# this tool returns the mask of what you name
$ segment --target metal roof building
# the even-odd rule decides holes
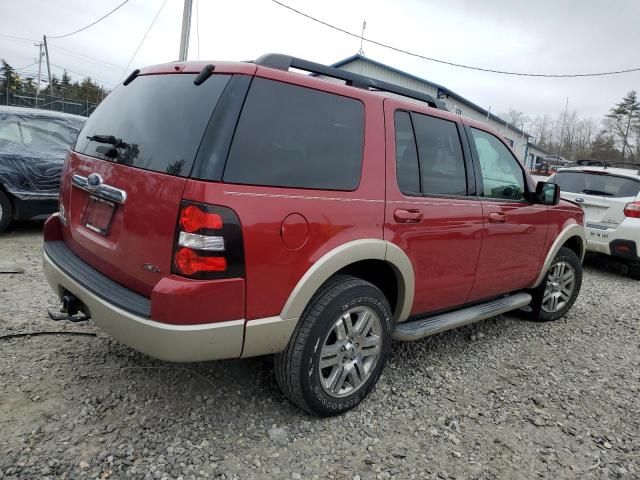
[[[512,146],[518,157],[530,168],[536,158],[547,153],[530,143],[531,136],[484,108],[443,86],[358,54],[356,54],[335,63],[331,66],[398,85],[428,94],[443,101],[446,105],[449,111],[487,124],[496,129]]]

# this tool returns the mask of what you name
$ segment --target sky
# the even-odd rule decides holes
[[[587,73],[640,67],[638,48],[640,44],[640,0],[538,0],[534,1],[518,0],[325,0],[318,2],[299,0],[280,0],[292,7],[347,30],[359,33],[364,19],[367,25],[365,36],[412,52],[453,62],[503,70],[540,73]],[[360,47],[360,41],[302,17],[268,0],[194,0],[189,59],[214,60],[249,60],[269,52],[285,53],[328,64],[355,54]],[[496,114],[514,108],[530,117],[561,114],[569,96],[569,110],[576,110],[579,116],[599,119],[631,89],[640,89],[640,72],[605,77],[557,79],[516,77],[466,70],[422,60],[365,42],[363,48],[367,57],[443,85]],[[183,0],[131,0],[104,21],[80,33],[63,38],[49,40],[52,72],[60,76],[64,66],[76,80],[87,74],[112,89],[134,68],[178,59]],[[93,22],[119,4],[122,0],[22,0],[15,2],[0,0],[0,57],[24,72],[37,72],[37,48],[29,39],[66,34]],[[164,1],[157,20],[134,58],[135,51]]]

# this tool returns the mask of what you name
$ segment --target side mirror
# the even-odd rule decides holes
[[[539,181],[536,186],[536,203],[547,205],[558,205],[560,198],[560,189],[558,185],[553,183]]]

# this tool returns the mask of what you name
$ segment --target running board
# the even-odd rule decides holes
[[[395,325],[393,335],[394,340],[407,341],[413,341],[448,330],[493,317],[528,305],[532,299],[530,294],[522,292],[500,298],[496,300],[455,311]]]

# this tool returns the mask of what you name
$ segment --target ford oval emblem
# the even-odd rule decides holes
[[[103,179],[100,175],[96,173],[91,173],[87,178],[87,186],[92,190],[97,188],[103,183]]]

